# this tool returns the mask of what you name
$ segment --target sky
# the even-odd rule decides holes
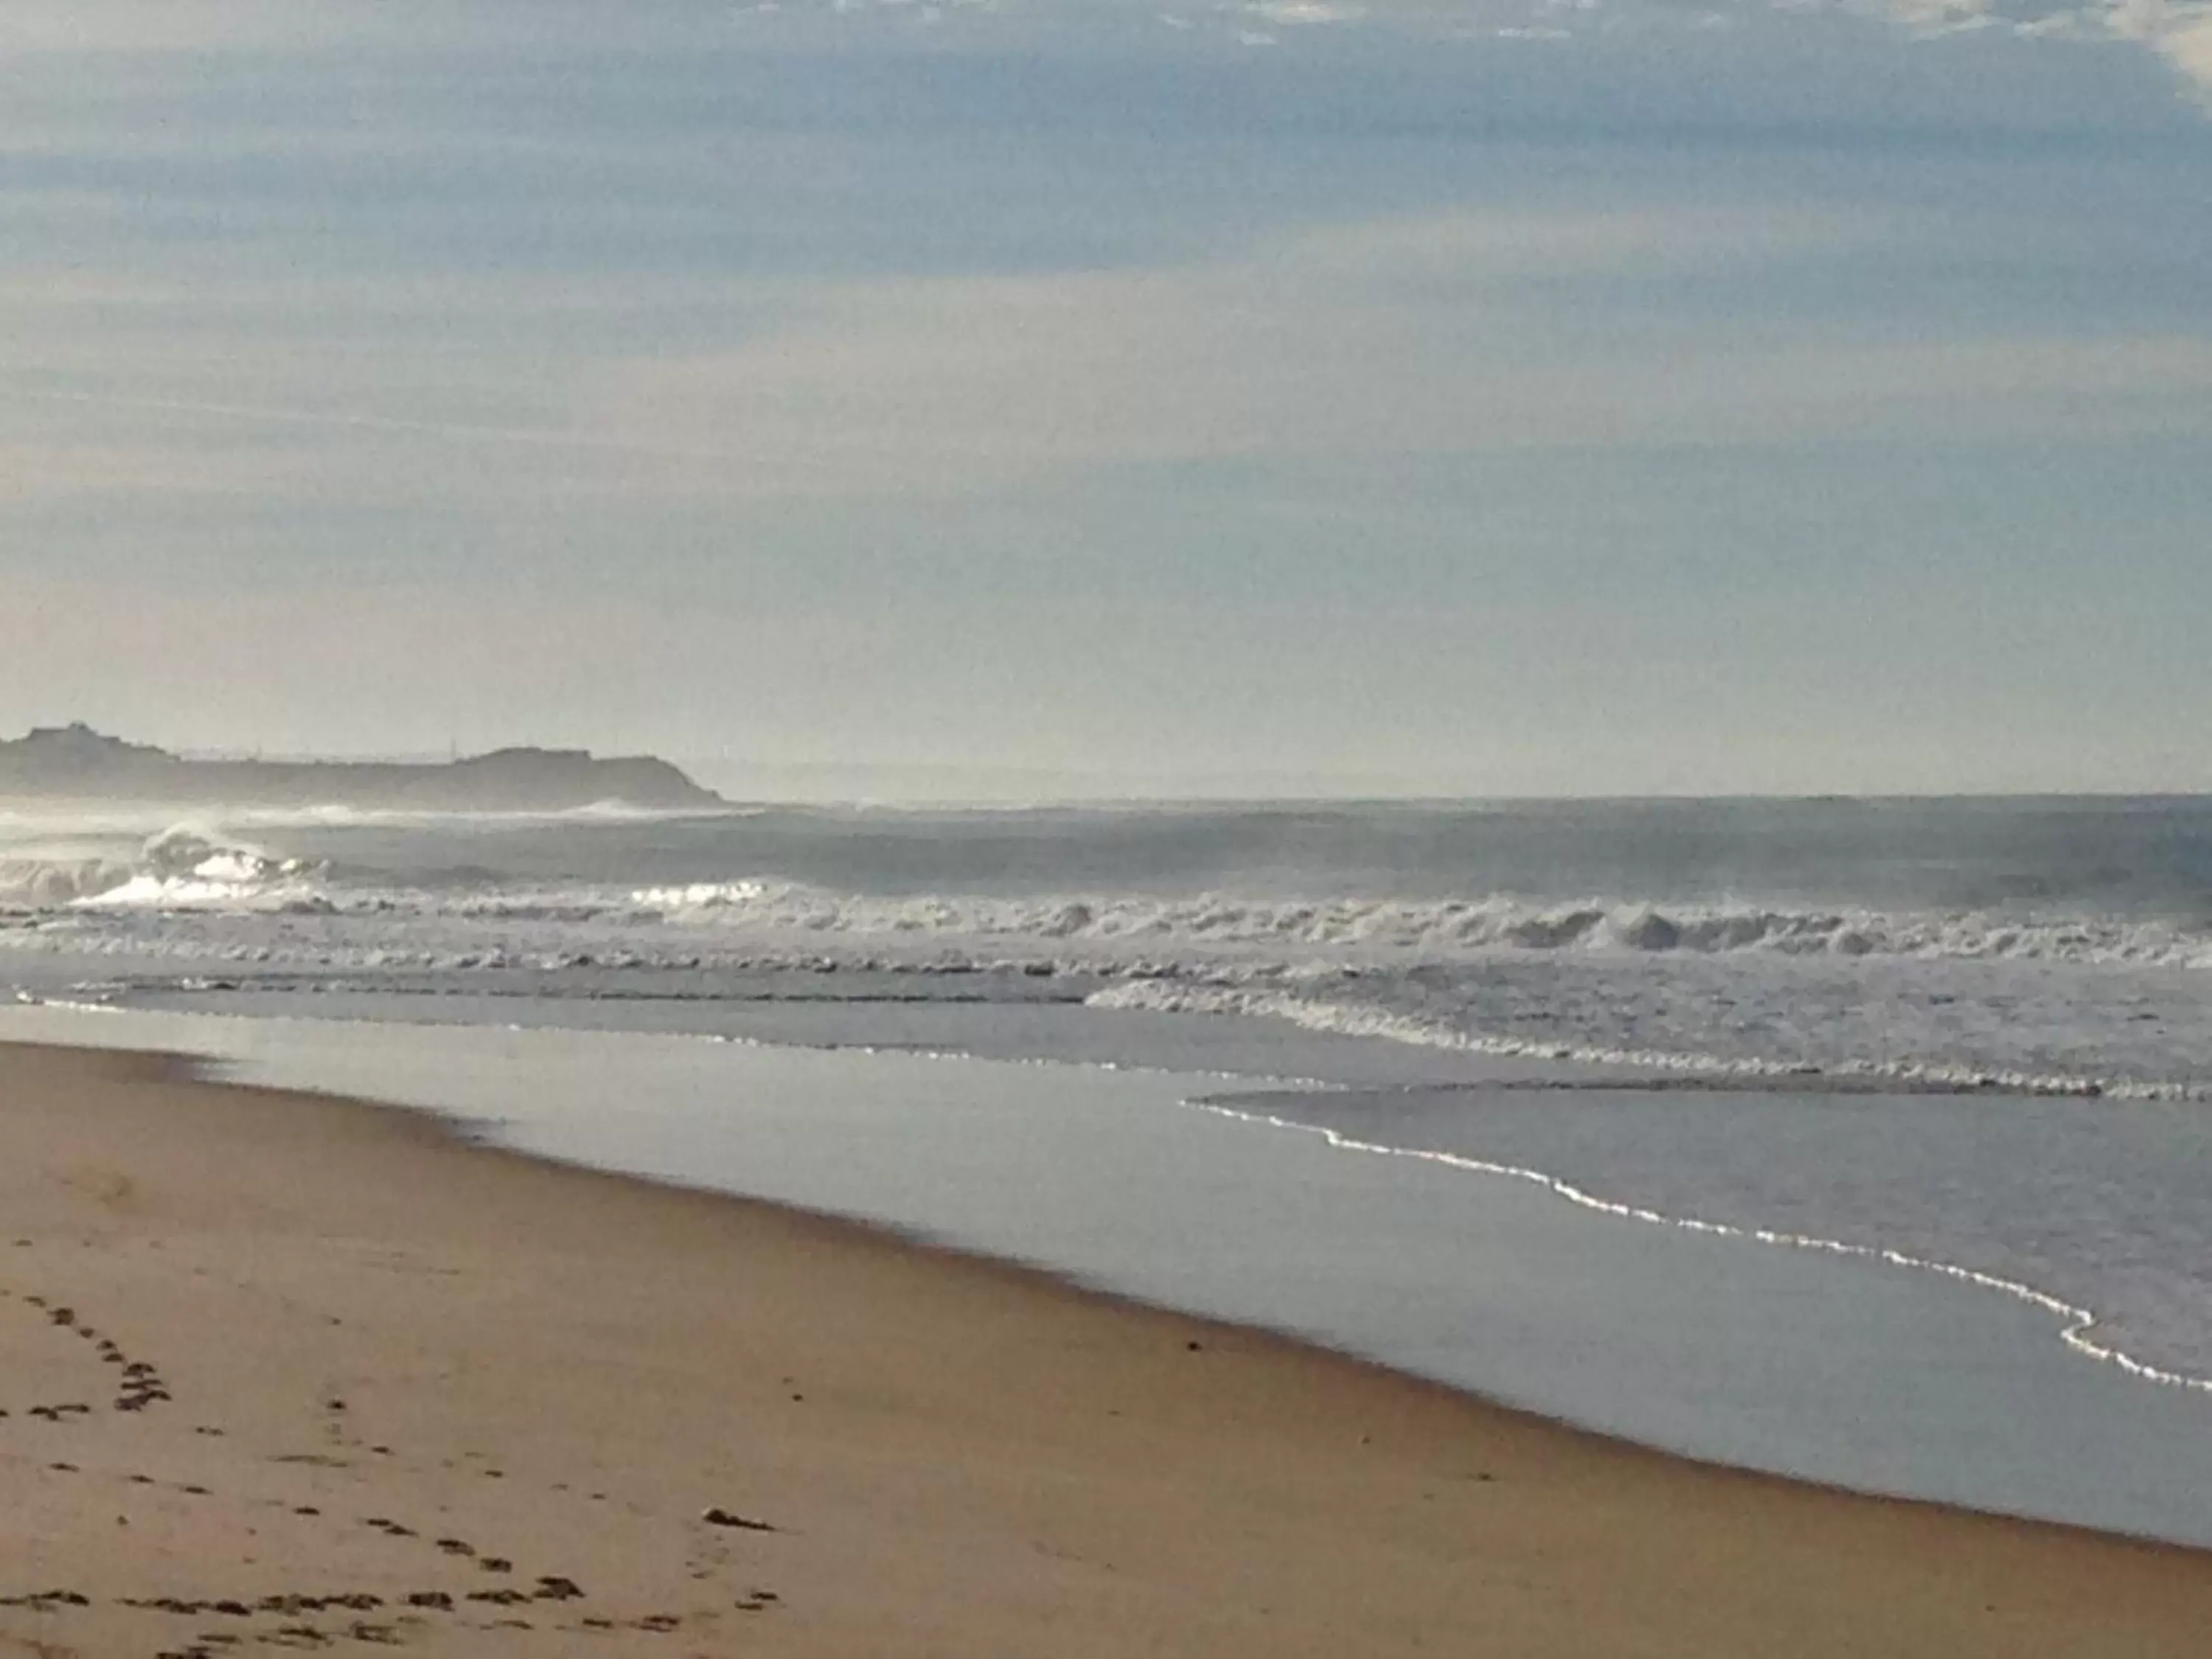
[[[68,720],[189,748],[393,755],[536,742],[672,754],[738,793],[948,796],[1790,793],[2212,788],[2212,4],[2037,0],[9,0],[0,10],[0,734]]]

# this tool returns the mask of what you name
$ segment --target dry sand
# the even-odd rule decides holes
[[[431,1120],[346,1103],[222,1088],[155,1058],[0,1049],[0,1653],[144,1656],[392,1644],[432,1655],[1080,1655],[1974,1656],[2203,1654],[2212,1644],[2212,1556],[1798,1486],[1627,1448],[1273,1338],[1117,1304],[1026,1273],[764,1206],[667,1191],[459,1145]]]

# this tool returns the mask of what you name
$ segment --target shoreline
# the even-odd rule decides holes
[[[1194,1106],[1229,1120],[1316,1137],[1334,1149],[1371,1156],[1410,1158],[1528,1184],[1594,1215],[1778,1249],[1814,1252],[1829,1257],[1893,1267],[1985,1291],[2051,1316],[2059,1344],[2090,1363],[2110,1365],[2136,1382],[2191,1394],[2212,1394],[2212,1377],[2166,1369],[2093,1336],[2106,1322],[2096,1310],[2072,1304],[2035,1284],[1882,1245],[1654,1210],[1629,1200],[1607,1196],[1548,1170],[1434,1148],[1369,1142],[1328,1124],[1310,1122],[1267,1109],[1281,1097],[1259,1092],[1240,1097],[1234,1094],[1198,1098]],[[1851,1491],[1840,1483],[1808,1482]]]
[[[2212,1553],[1830,1489],[1681,1459],[1553,1422],[1282,1336],[1150,1308],[1036,1270],[762,1201],[665,1187],[483,1146],[416,1109],[211,1082],[185,1057],[0,1047],[0,1650],[186,1652],[198,1640],[398,1641],[428,1652],[655,1651],[1340,1653],[1462,1648],[1534,1653],[2194,1653],[2212,1616]],[[119,1411],[117,1378],[149,1376],[162,1398]]]

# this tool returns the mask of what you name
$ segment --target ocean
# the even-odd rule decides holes
[[[331,813],[226,820],[131,812],[53,820],[0,811],[0,962],[26,978],[124,1000],[198,989],[684,1004],[712,1030],[726,1006],[779,1000],[1078,1004],[1095,1012],[1192,1012],[1379,1036],[1411,1047],[1628,1063],[1692,1078],[1811,1077],[2186,1100],[2211,1091],[2212,799],[1566,803],[936,811],[775,808],[696,817],[416,818]]]
[[[554,1053],[662,1056],[657,1124],[574,1099],[540,1150],[864,1214],[1228,1316],[1261,1318],[1639,1437],[1790,1472],[2180,1536],[2188,1496],[2099,1508],[2087,1451],[2055,1486],[2018,1487],[2019,1445],[1916,1486],[1914,1435],[1948,1437],[1990,1395],[1990,1359],[1928,1348],[1966,1297],[2049,1384],[2019,1412],[2039,1444],[2102,1445],[2087,1417],[2130,1422],[2136,1460],[2212,1434],[2212,799],[2176,799],[1133,805],[973,810],[774,806],[678,817],[601,811],[545,818],[100,812],[0,814],[0,982],[21,1003],[331,1029],[539,1032],[556,1046],[502,1050],[554,1092]],[[855,1134],[921,1168],[913,1126],[821,1111],[778,1131],[816,1144],[763,1165],[667,1127],[730,1104],[689,1067],[715,1048],[963,1057],[980,1089],[1028,1102],[959,1127],[957,1156],[931,1182],[848,1186]],[[1705,1265],[1671,1272],[1668,1322],[1733,1361],[1723,1389],[1680,1349],[1626,1390],[1554,1358],[1660,1304],[1645,1243],[1577,1274],[1551,1273],[1512,1314],[1518,1358],[1437,1339],[1460,1233],[1411,1221],[1506,1204],[1556,1211],[1559,1226],[1692,1241]],[[1127,1204],[1078,1233],[1028,1208],[1000,1225],[966,1171],[1024,1159],[1029,1188],[1058,1158],[1128,1171]],[[1070,1127],[1079,1096],[1114,1124],[1110,1078],[1172,1078],[1180,1115],[1145,1121],[1171,1152],[1105,1156]],[[1838,1407],[1808,1379],[1837,1370],[1840,1328],[1871,1376],[1953,1376],[1956,1398],[1923,1424],[1869,1382]],[[418,1079],[380,1092],[456,1113],[524,1121],[484,1066],[471,1094]],[[1211,1247],[1188,1218],[1294,1205],[1299,1224]],[[1814,1316],[1802,1287],[1713,1291],[1731,1273],[1812,1276],[1857,1312]],[[328,1041],[278,1079],[379,1091],[375,1068],[337,1075]],[[1115,1241],[1111,1214],[1187,1244],[1172,1267]],[[1183,1212],[1168,1202],[1178,1146],[1218,1173]],[[1902,1284],[1946,1297],[1883,1326],[1872,1311]],[[1797,1318],[1803,1365],[1761,1358]],[[1400,1274],[1368,1242],[1402,1223]],[[1905,1413],[1886,1441],[1865,1419]],[[1024,1111],[1051,1133],[1024,1143]],[[1751,1404],[1741,1379],[1772,1372]]]

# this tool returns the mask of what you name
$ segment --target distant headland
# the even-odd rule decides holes
[[[644,810],[710,810],[727,804],[668,762],[649,757],[599,758],[583,750],[509,748],[443,763],[192,759],[100,733],[82,724],[34,729],[22,738],[0,741],[0,797],[270,807],[341,806],[386,811],[526,812],[561,811],[610,803]]]

